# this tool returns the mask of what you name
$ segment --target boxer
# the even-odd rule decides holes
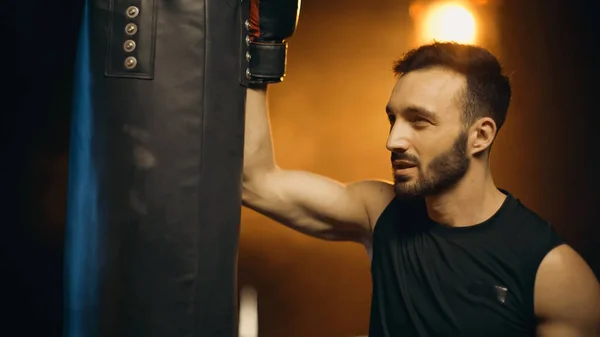
[[[431,337],[438,336],[467,337],[498,336],[589,337],[598,336],[600,321],[600,285],[583,258],[561,239],[549,224],[508,191],[496,186],[490,168],[489,156],[492,145],[505,120],[511,96],[511,85],[496,57],[487,50],[477,46],[452,43],[432,43],[407,52],[393,67],[397,79],[386,106],[386,115],[389,121],[387,148],[390,152],[393,182],[366,180],[346,184],[308,172],[282,169],[275,163],[269,123],[265,82],[258,80],[247,90],[245,154],[243,173],[243,205],[302,233],[321,239],[352,241],[366,246],[371,256],[372,296],[369,337]],[[288,37],[277,32],[291,33],[297,16],[278,12],[287,1],[262,1],[254,2],[261,10],[256,23],[267,22],[280,30],[268,33],[276,44]]]

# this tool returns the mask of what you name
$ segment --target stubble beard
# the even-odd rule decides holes
[[[458,183],[466,174],[470,166],[470,159],[466,154],[468,135],[463,131],[457,138],[450,149],[434,158],[429,164],[425,170],[419,163],[417,167],[418,171],[417,177],[403,176],[394,176],[394,184],[396,196],[400,198],[414,198],[435,195],[442,193],[450,189]],[[397,159],[403,154],[392,154],[392,160]]]

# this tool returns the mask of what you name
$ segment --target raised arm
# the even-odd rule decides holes
[[[266,89],[248,89],[246,105],[246,131],[243,176],[243,188],[242,199],[244,205],[291,228],[314,237],[330,240],[354,241],[364,243],[370,240],[371,231],[376,220],[394,195],[392,184],[371,180],[348,184],[344,184],[319,175],[304,171],[284,170],[278,167],[274,158],[267,104]]]

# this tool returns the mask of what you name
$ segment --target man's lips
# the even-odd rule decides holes
[[[417,164],[408,161],[400,160],[394,160],[392,163],[394,169],[397,170],[402,170],[411,168],[417,166]]]

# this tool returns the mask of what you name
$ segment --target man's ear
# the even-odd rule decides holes
[[[484,117],[477,120],[470,128],[469,146],[469,150],[471,155],[475,156],[479,155],[489,149],[494,140],[496,136],[497,130],[497,126],[495,122],[492,118],[488,117]]]

